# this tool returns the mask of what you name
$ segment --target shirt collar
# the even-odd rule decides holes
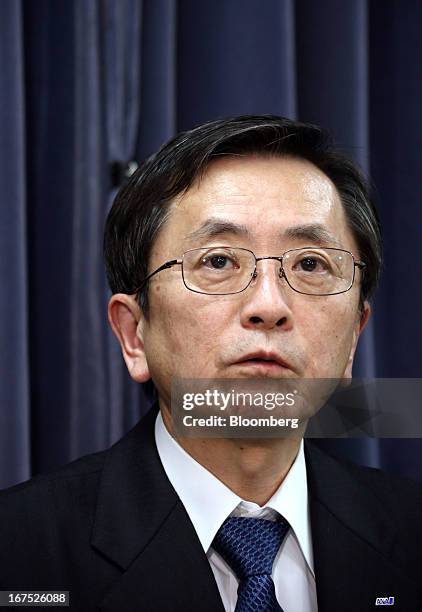
[[[159,411],[155,425],[155,437],[158,453],[168,478],[183,504],[194,527],[205,553],[207,553],[218,530],[226,518],[232,513],[251,516],[259,514],[261,518],[272,509],[282,515],[290,524],[309,567],[314,574],[310,521],[308,503],[307,474],[302,440],[295,460],[281,485],[263,508],[252,502],[244,501],[185,451],[169,433]]]

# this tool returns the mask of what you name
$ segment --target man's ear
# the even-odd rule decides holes
[[[361,314],[356,324],[353,334],[353,341],[348,361],[343,378],[348,379],[352,379],[352,368],[356,349],[359,337],[366,325],[370,317],[371,311],[371,307],[368,301],[365,300],[362,310]]]
[[[111,298],[108,305],[108,320],[121,346],[122,352],[126,365],[131,376],[136,382],[145,382],[151,378],[146,358],[144,347],[144,334],[145,318],[140,307],[133,296],[125,294],[114,294]]]

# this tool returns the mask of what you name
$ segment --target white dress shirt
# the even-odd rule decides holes
[[[297,456],[283,482],[265,506],[261,507],[255,503],[243,500],[188,454],[172,437],[167,430],[159,412],[155,426],[155,441],[162,464],[171,483],[182,502],[188,514],[212,568],[226,612],[233,612],[236,606],[238,582],[235,574],[211,545],[215,535],[226,518],[230,516],[243,516],[275,520],[279,513],[289,522],[291,526],[274,561],[272,575],[275,585],[277,599],[284,612],[317,612],[317,606],[308,500],[306,467],[302,441]]]

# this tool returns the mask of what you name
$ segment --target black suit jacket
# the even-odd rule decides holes
[[[51,475],[39,477],[0,493],[0,590],[70,590],[71,610],[115,612],[223,612],[223,607],[211,569],[185,509],[164,473],[155,446],[153,428],[156,411],[152,410],[134,429],[109,450],[80,459]],[[395,596],[395,611],[409,612],[422,610],[421,584],[422,556],[422,485],[367,468],[361,468],[337,461],[306,441],[305,454],[309,479],[310,506],[318,604],[320,612],[361,611],[374,610],[376,597]]]

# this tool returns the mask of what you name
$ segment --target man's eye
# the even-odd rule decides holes
[[[301,260],[300,265],[302,270],[307,271],[309,272],[314,271],[317,266],[317,262],[314,258],[308,257]]]
[[[202,263],[207,267],[213,269],[219,270],[228,269],[232,269],[238,267],[234,260],[225,255],[217,254],[213,254],[211,255],[207,255],[202,258]]]
[[[223,256],[213,256],[210,260],[211,265],[216,268],[220,269],[225,267],[228,261],[228,258]]]
[[[318,258],[309,256],[301,259],[299,263],[299,270],[302,271],[307,272],[322,271],[327,270],[327,266],[324,261]]]

